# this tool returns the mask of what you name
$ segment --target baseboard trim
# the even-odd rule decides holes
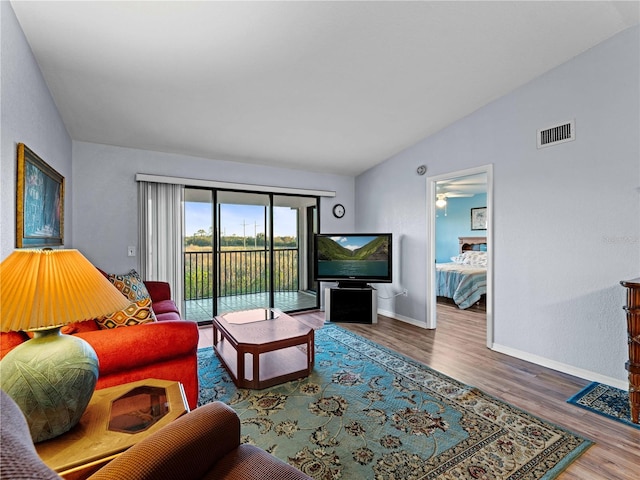
[[[491,349],[499,353],[501,353],[545,367],[580,378],[609,385],[624,390],[628,390],[628,383],[624,380],[619,379],[602,375],[592,371],[578,368],[574,366],[555,361],[550,359],[494,343]]]
[[[378,309],[377,312],[378,314],[410,324],[421,328],[426,329],[425,323],[415,319],[397,314],[394,312]]]

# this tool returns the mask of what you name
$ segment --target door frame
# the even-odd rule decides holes
[[[426,178],[427,184],[427,243],[428,249],[427,266],[427,297],[426,328],[435,330],[437,323],[436,273],[436,253],[435,242],[436,230],[435,226],[436,210],[435,204],[437,183],[441,181],[450,180],[460,177],[485,173],[487,177],[487,228],[486,232],[487,244],[487,283],[486,306],[486,344],[488,348],[492,348],[494,339],[493,297],[493,274],[494,270],[493,261],[493,219],[494,215],[493,194],[493,164],[451,172]]]

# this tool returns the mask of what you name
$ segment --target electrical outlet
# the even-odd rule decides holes
[[[128,246],[127,253],[129,257],[135,257],[136,255],[136,250],[135,246]]]
[[[407,289],[403,289],[402,292],[402,296],[403,296],[407,297],[408,295],[408,291]]]

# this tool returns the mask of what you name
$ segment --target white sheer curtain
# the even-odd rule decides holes
[[[180,185],[140,181],[138,186],[139,232],[140,260],[140,273],[143,279],[148,280],[166,281],[170,284],[173,298],[181,313],[183,309],[183,283],[184,277],[183,268],[183,211],[184,187]]]

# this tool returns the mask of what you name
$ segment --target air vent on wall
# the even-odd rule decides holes
[[[575,119],[569,122],[542,129],[537,131],[537,147],[540,148],[546,147],[575,140]]]

